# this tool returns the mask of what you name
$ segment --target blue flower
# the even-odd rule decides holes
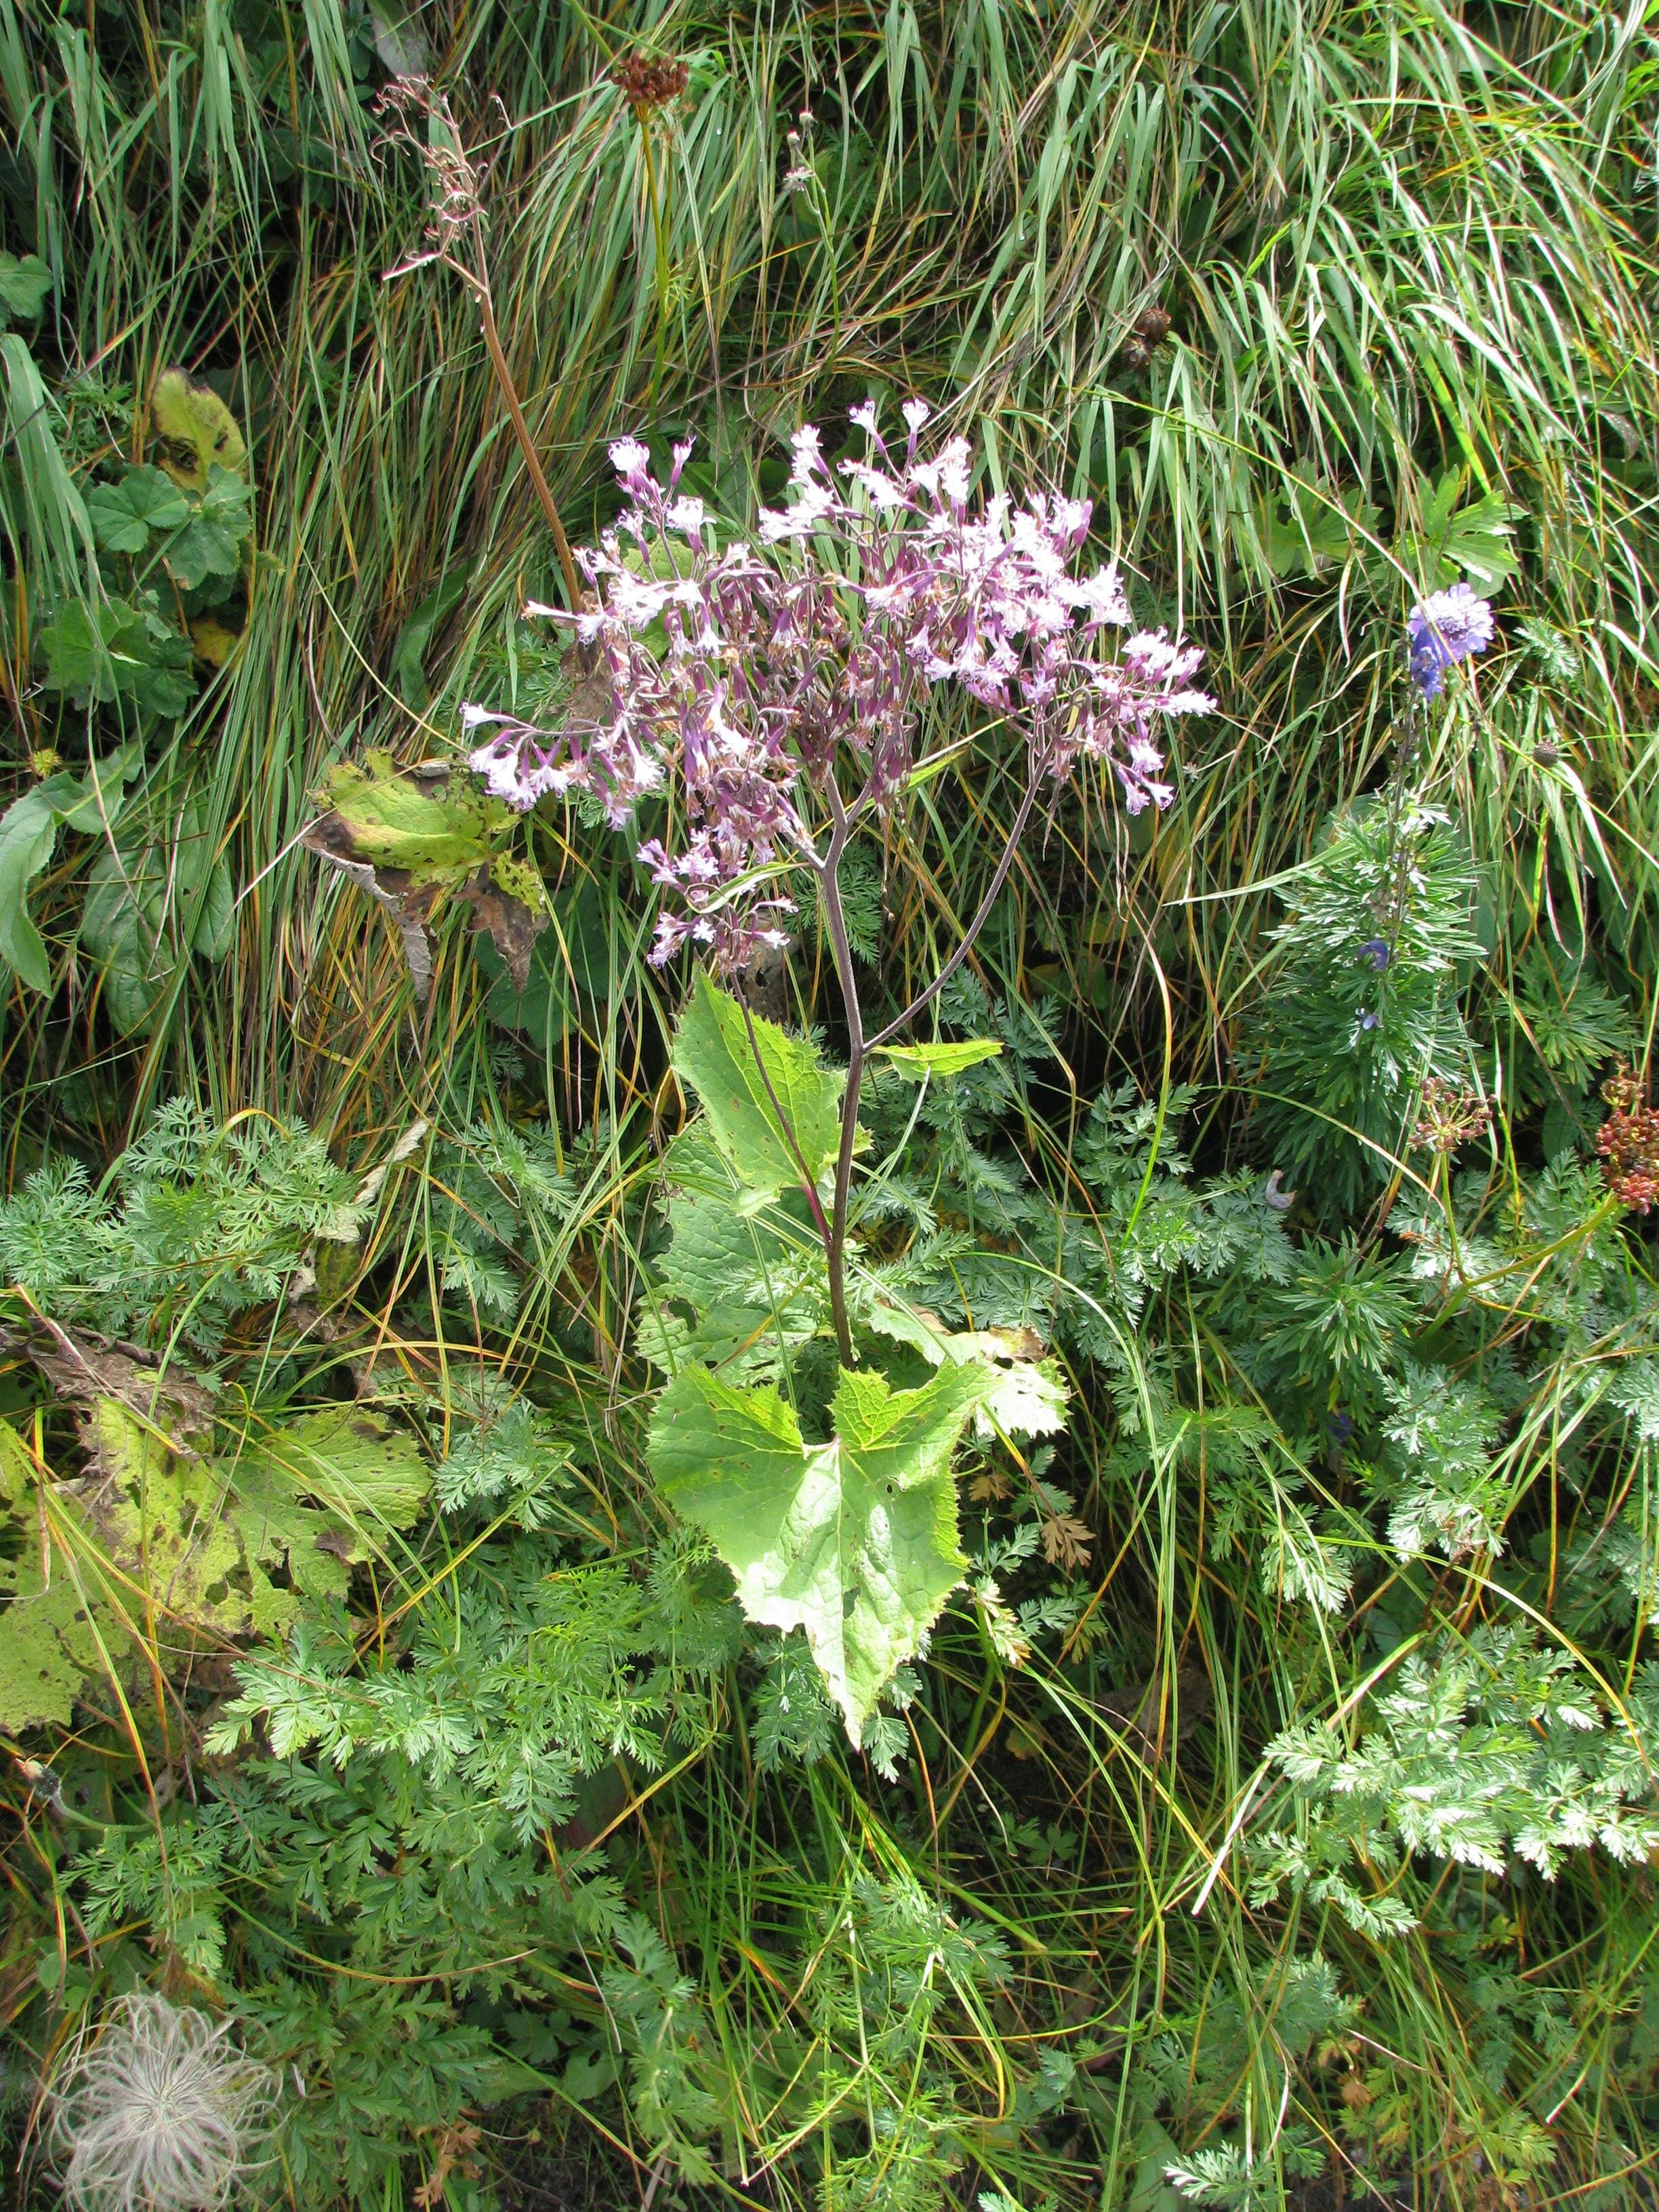
[[[1376,1012],[1363,1009],[1358,1015],[1358,1027],[1361,1031],[1369,1031],[1378,1026],[1379,1018]]]
[[[1377,973],[1382,974],[1390,963],[1391,949],[1386,940],[1381,938],[1374,938],[1359,947],[1358,957],[1370,963]]]
[[[1464,582],[1432,594],[1412,609],[1407,623],[1410,675],[1425,702],[1440,695],[1445,671],[1460,661],[1486,651],[1492,643],[1496,628],[1491,605]]]

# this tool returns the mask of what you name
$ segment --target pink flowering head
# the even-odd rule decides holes
[[[1064,780],[1081,754],[1111,765],[1131,811],[1170,802],[1160,733],[1169,719],[1213,708],[1193,684],[1201,650],[1162,632],[1135,635],[1114,655],[1105,640],[1132,620],[1115,565],[1077,572],[1091,514],[1088,501],[1043,496],[973,498],[973,450],[960,436],[921,450],[930,410],[918,399],[904,406],[903,454],[884,442],[873,404],[851,410],[867,449],[831,464],[812,425],[795,433],[786,505],[759,512],[756,542],[718,543],[701,501],[677,492],[689,447],[677,447],[669,484],[657,482],[642,442],[622,438],[609,449],[629,503],[599,544],[578,553],[593,604],[569,621],[608,684],[610,715],[544,732],[510,716],[470,706],[462,718],[482,738],[470,758],[491,790],[523,809],[580,787],[595,793],[619,827],[649,793],[675,790],[685,823],[672,848],[654,839],[639,853],[667,897],[653,958],[696,943],[728,966],[779,939],[789,908],[776,884],[787,867],[816,857],[813,830],[828,779],[855,763],[861,795],[890,811],[908,785],[922,704],[939,686],[952,685],[1025,737],[1031,775]]]

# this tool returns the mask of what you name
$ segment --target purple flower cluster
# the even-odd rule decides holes
[[[1425,702],[1436,698],[1442,690],[1445,672],[1456,663],[1487,650],[1494,641],[1495,627],[1492,607],[1465,582],[1432,594],[1412,609],[1407,623],[1410,676]]]
[[[922,701],[949,682],[1024,730],[1032,777],[1066,778],[1080,753],[1111,763],[1131,812],[1171,799],[1156,732],[1164,718],[1212,710],[1215,702],[1191,687],[1202,650],[1159,631],[1132,635],[1115,658],[1102,651],[1103,633],[1132,620],[1115,567],[1072,575],[1091,520],[1088,502],[1041,496],[969,501],[971,448],[956,437],[923,458],[919,438],[930,410],[915,399],[902,409],[909,438],[901,458],[882,440],[872,406],[851,410],[869,441],[868,458],[829,465],[815,428],[796,433],[787,506],[760,514],[757,543],[717,544],[702,502],[678,489],[690,446],[677,446],[667,485],[655,480],[644,445],[625,439],[610,449],[630,503],[599,546],[577,554],[597,604],[573,618],[580,646],[598,658],[614,714],[549,732],[475,706],[463,709],[468,728],[492,732],[471,757],[491,790],[520,809],[580,787],[596,794],[617,828],[677,770],[688,827],[678,852],[653,840],[638,855],[680,904],[661,918],[653,958],[662,962],[690,939],[729,965],[783,938],[775,921],[789,902],[762,890],[782,866],[820,861],[811,825],[839,760],[851,755],[863,778],[853,805],[889,810],[908,785]]]

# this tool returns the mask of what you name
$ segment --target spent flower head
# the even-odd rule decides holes
[[[624,95],[636,119],[643,124],[656,112],[672,105],[685,90],[690,76],[687,64],[677,58],[659,57],[636,52],[617,58],[608,72],[611,81]]]
[[[1484,1133],[1490,1126],[1492,1109],[1480,1091],[1463,1088],[1433,1076],[1425,1082],[1420,1097],[1418,1120],[1413,1132],[1412,1143],[1417,1148],[1447,1156],[1469,1140]]]
[[[138,1993],[121,1999],[99,2030],[76,2050],[53,2099],[52,2136],[68,2203],[87,2212],[218,2212],[254,2168],[277,2102],[275,2077],[268,2069],[248,2058],[232,2039],[232,2024],[172,2003],[155,1993]]]
[[[1421,697],[1427,702],[1439,696],[1448,668],[1488,649],[1493,641],[1496,629],[1490,603],[1478,596],[1468,583],[1460,583],[1430,595],[1412,609],[1407,626],[1410,675]]]
[[[1604,1180],[1610,1192],[1623,1206],[1646,1215],[1659,1200],[1659,1112],[1644,1103],[1643,1082],[1624,1064],[1602,1085],[1602,1095],[1611,1109],[1596,1138]]]
[[[435,260],[464,266],[470,259],[476,229],[482,215],[488,165],[469,155],[447,99],[423,76],[395,76],[383,89],[374,105],[385,125],[385,143],[412,153],[428,172],[431,194],[423,251],[407,257],[386,275],[395,276]]]
[[[890,812],[909,782],[921,709],[932,691],[951,685],[1024,736],[1031,783],[1065,781],[1081,756],[1110,763],[1131,811],[1170,802],[1160,734],[1168,719],[1212,709],[1215,702],[1193,687],[1202,650],[1161,630],[1135,632],[1113,653],[1104,641],[1133,618],[1115,565],[1074,572],[1091,520],[1090,502],[1047,495],[971,497],[972,448],[959,436],[924,450],[927,404],[904,404],[905,441],[890,448],[872,404],[851,410],[867,448],[831,466],[814,426],[796,432],[787,505],[760,510],[755,538],[720,542],[701,501],[678,489],[690,445],[677,446],[665,484],[637,439],[618,440],[610,454],[630,502],[599,544],[578,554],[595,604],[574,617],[534,604],[528,611],[568,622],[607,682],[611,713],[549,731],[476,705],[463,709],[466,727],[483,737],[470,757],[493,792],[520,808],[585,788],[621,829],[643,799],[678,779],[689,828],[677,851],[653,839],[638,855],[679,902],[659,923],[655,960],[695,940],[728,966],[777,941],[787,901],[763,890],[763,878],[815,850],[824,811],[845,804]],[[860,782],[850,803],[830,780],[850,761]]]

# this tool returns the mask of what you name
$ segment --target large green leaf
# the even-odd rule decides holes
[[[1488,591],[1517,572],[1519,562],[1513,543],[1515,523],[1526,511],[1490,492],[1460,507],[1458,503],[1464,481],[1462,471],[1448,470],[1420,499],[1421,526],[1402,549],[1407,567],[1431,589],[1442,587],[1465,576],[1480,591]]]
[[[430,1474],[415,1438],[374,1411],[349,1405],[302,1413],[244,1450],[235,1466],[234,1481],[244,1498],[272,1496],[272,1486],[314,1498],[341,1522],[366,1536],[377,1528],[406,1529],[416,1520],[432,1486]]]
[[[141,762],[141,748],[126,747],[89,771],[84,779],[67,771],[58,772],[20,796],[0,818],[0,957],[29,988],[45,994],[52,986],[46,947],[27,910],[27,895],[33,878],[51,863],[59,827],[93,831],[115,817],[121,805],[123,786]]]
[[[166,563],[179,584],[191,590],[201,586],[208,576],[232,577],[241,567],[243,545],[252,529],[251,489],[240,475],[216,465],[209,470],[207,487],[187,509],[181,526],[165,547]]]
[[[126,1036],[146,1029],[192,951],[218,958],[228,943],[233,896],[228,872],[204,826],[194,797],[185,799],[175,815],[158,805],[132,811],[92,863],[81,923],[80,942],[103,970],[103,1005],[118,1031]]]
[[[0,252],[0,320],[13,319],[21,321],[37,320],[54,285],[47,263],[33,253],[21,258],[8,251]]]
[[[787,1192],[758,1212],[750,1206],[740,1179],[698,1122],[675,1141],[665,1163],[670,1241],[667,1251],[653,1264],[653,1291],[641,1302],[636,1340],[642,1355],[672,1372],[690,1359],[723,1367],[731,1380],[776,1376],[789,1351],[816,1334],[828,1313],[827,1276],[822,1243],[799,1190]],[[681,1306],[692,1310],[689,1324],[679,1317]]]
[[[716,1141],[747,1189],[773,1193],[793,1185],[815,1185],[836,1144],[845,1074],[823,1068],[811,1046],[747,1010],[741,1001],[717,988],[700,972],[675,1042],[672,1066],[701,1100]]]
[[[152,613],[128,600],[114,596],[89,610],[79,602],[63,603],[40,628],[36,645],[45,661],[44,687],[100,703],[131,698],[141,710],[167,718],[181,714],[195,694],[191,643]]]
[[[1355,488],[1331,493],[1295,472],[1271,498],[1258,503],[1257,526],[1270,569],[1277,577],[1316,576],[1346,560],[1355,545],[1375,532],[1379,511]]]
[[[51,972],[46,945],[27,911],[27,896],[31,882],[50,861],[57,842],[58,816],[44,786],[23,793],[0,818],[0,955],[24,983],[40,994],[51,989]]]
[[[149,1667],[131,1632],[143,1623],[166,1670],[191,1666],[202,1644],[282,1634],[298,1615],[302,1598],[344,1598],[352,1565],[381,1551],[384,1531],[411,1526],[430,1492],[430,1477],[416,1440],[372,1411],[350,1406],[320,1407],[269,1430],[232,1460],[201,1458],[173,1450],[159,1431],[113,1396],[94,1398],[82,1425],[89,1463],[86,1480],[55,1486],[55,1527],[44,1559],[34,1499],[35,1466],[10,1428],[0,1422],[0,1525],[16,1556],[0,1559],[0,1726],[10,1731],[49,1722],[66,1726],[82,1680],[114,1670],[130,1677]]]
[[[836,1434],[827,1444],[805,1443],[794,1413],[771,1386],[744,1390],[699,1367],[686,1367],[660,1399],[650,1434],[649,1463],[668,1503],[708,1535],[733,1575],[748,1618],[786,1631],[802,1627],[854,1743],[897,1665],[915,1654],[966,1565],[959,1548],[951,1454],[988,1386],[983,1368],[949,1364],[920,1389],[895,1392],[875,1370],[843,1371],[830,1409]]]

